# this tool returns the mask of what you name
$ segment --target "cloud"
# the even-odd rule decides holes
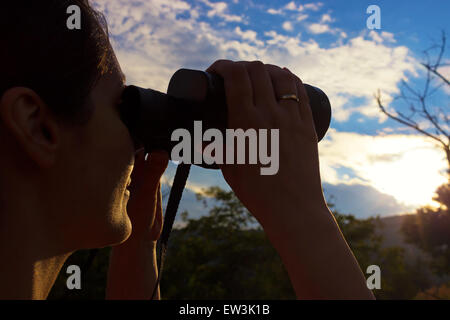
[[[277,9],[269,8],[267,11],[267,13],[274,15],[280,15],[284,12],[283,11],[282,9],[275,10]]]
[[[371,30],[368,35],[369,35],[370,39],[371,37],[375,42],[379,43],[386,42],[395,43],[396,41],[394,38],[394,34],[392,33],[387,32],[383,31],[380,33],[374,30]]]
[[[377,117],[381,122],[386,119],[376,108],[373,94],[380,88],[386,105],[392,100],[392,96],[397,93],[400,80],[407,79],[407,73],[415,74],[416,64],[407,47],[389,45],[385,43],[394,36],[386,32],[379,35],[384,41],[375,41],[375,33],[363,34],[349,39],[344,32],[338,33],[342,43],[329,48],[320,46],[314,39],[304,40],[300,35],[290,36],[279,34],[273,30],[262,31],[261,40],[255,30],[243,30],[239,25],[233,29],[218,26],[202,20],[208,12],[201,8],[180,0],[167,1],[163,0],[144,1],[134,0],[127,1],[121,0],[114,1],[98,0],[95,5],[105,14],[109,24],[112,42],[120,63],[130,82],[165,92],[171,75],[180,67],[205,69],[218,58],[234,60],[261,60],[268,63],[287,67],[302,78],[305,82],[320,86],[329,96],[333,109],[333,118],[338,121],[347,121],[351,115],[357,112],[368,117]],[[309,27],[318,32],[325,31],[327,27],[313,24]],[[364,103],[352,103],[352,97],[363,99]],[[225,9],[217,9],[215,14],[223,13]],[[322,14],[322,20],[333,19]],[[290,26],[286,23],[285,27],[289,30]]]
[[[323,5],[323,3],[319,2],[315,3],[309,3],[304,5],[305,10],[306,9],[309,9],[314,11],[318,11]]]
[[[414,207],[402,204],[396,200],[392,195],[385,194],[370,186],[362,184],[337,184],[323,183],[323,188],[325,196],[328,202],[334,204],[334,208],[341,213],[348,214],[352,214],[359,218],[365,218],[376,215],[384,216],[401,214],[414,211]],[[207,214],[210,207],[206,208],[196,197],[196,193],[201,193],[201,189],[209,185],[197,185],[193,189],[189,179],[185,190],[184,190],[177,216],[176,221],[180,222],[180,213],[188,210],[190,218],[198,218]],[[170,191],[169,185],[163,184],[162,189],[162,193],[166,195],[163,200],[163,208],[167,208],[168,195]],[[209,207],[214,204],[214,200],[206,198]]]
[[[260,60],[268,63],[287,67],[305,82],[322,88],[329,96],[333,111],[333,121],[345,122],[356,112],[368,117],[385,120],[377,108],[373,95],[379,88],[387,105],[397,93],[400,81],[416,73],[416,63],[407,47],[395,45],[394,35],[387,32],[375,33],[363,32],[356,36],[349,37],[341,31],[335,35],[343,41],[335,46],[323,46],[305,34],[285,35],[269,29],[258,32],[241,26],[220,26],[209,18],[208,14],[223,22],[226,14],[232,16],[228,7],[204,0],[200,3],[191,4],[181,0],[126,0],[107,1],[97,0],[94,5],[106,15],[114,49],[129,83],[165,92],[171,76],[178,68],[205,69],[217,59],[246,60]],[[379,192],[392,195],[399,201],[408,202],[412,199],[417,202],[430,198],[434,188],[442,180],[435,171],[446,166],[437,150],[432,151],[429,146],[415,136],[387,135],[383,137],[373,137],[330,130],[327,135],[332,141],[324,140],[318,145],[321,152],[321,171],[325,182],[332,184],[370,184]],[[213,174],[196,173],[201,177],[197,184],[214,185],[218,178]],[[352,168],[356,172],[353,177],[340,174],[341,168]],[[314,10],[320,6],[304,5],[301,10]],[[322,15],[321,20],[328,24],[333,18]],[[297,16],[301,6],[295,5]],[[403,150],[407,144],[412,150]],[[396,150],[386,151],[385,146]],[[390,156],[393,161],[386,161]]]
[[[343,30],[339,28],[335,27],[330,27],[329,23],[331,23],[335,21],[334,17],[333,19],[329,14],[323,14],[320,19],[319,22],[313,23],[307,26],[307,29],[313,34],[318,34],[329,33],[334,35],[339,34],[340,38],[342,39],[347,37],[347,36]]]
[[[212,9],[208,11],[207,16],[210,17],[218,16],[228,22],[240,22],[243,20],[241,16],[233,15],[226,13],[228,5],[224,2],[211,2],[207,0],[199,0],[211,8]]]
[[[318,11],[323,5],[324,4],[319,2],[317,3],[309,3],[304,5],[300,4],[297,6],[295,2],[291,1],[282,7],[278,9],[269,8],[266,12],[270,14],[277,15],[283,15],[285,12],[290,11],[301,12],[308,11]]]
[[[381,134],[377,136],[372,136],[349,132],[339,132],[331,128],[324,139],[319,144],[319,149],[322,181],[332,184],[364,185],[373,187],[380,192],[393,196],[401,204],[407,206],[418,206],[428,203],[432,204],[432,198],[435,190],[438,186],[446,181],[445,177],[441,172],[448,167],[442,150],[433,145],[431,141],[420,135],[392,134]],[[351,167],[352,175],[342,175],[339,171]]]
[[[389,33],[389,32],[382,31],[381,33],[381,37],[385,40],[389,42],[395,43],[397,41],[394,39],[394,35],[393,33]]]
[[[442,61],[442,65],[444,66],[440,66],[437,71],[446,79],[449,80],[450,78],[450,59],[445,59],[447,60]],[[450,86],[448,85],[444,85],[443,88],[444,92],[448,95],[450,95]],[[442,79],[439,79],[438,83],[444,83],[440,80]]]
[[[366,39],[363,35],[350,39],[344,44],[331,48],[322,48],[313,39],[303,43],[297,38],[281,35],[274,31],[264,33],[272,39],[265,41],[268,45],[261,56],[262,61],[268,61],[273,64],[286,66],[293,72],[301,77],[304,82],[319,86],[327,93],[333,108],[333,117],[339,121],[347,121],[352,113],[358,112],[366,116],[379,118],[384,120],[378,111],[372,95],[380,89],[387,104],[391,101],[391,96],[397,93],[400,80],[405,79],[407,73],[415,73],[416,67],[415,61],[409,55],[409,50],[404,46],[391,47]],[[352,103],[352,97],[360,98],[366,102]]]
[[[308,16],[307,14],[301,14],[295,19],[299,22],[305,20],[309,17]]]
[[[323,14],[320,21],[321,23],[332,22],[334,21],[329,14]]]
[[[207,215],[208,211],[201,202],[197,200],[196,196],[196,192],[193,191],[188,188],[186,188],[183,192],[182,198],[180,202],[179,207],[177,212],[176,221],[180,222],[181,218],[180,214],[184,211],[188,211],[190,218],[198,218],[202,216]],[[167,206],[168,199],[168,195],[170,191],[170,187],[164,183],[161,190],[162,194],[166,194],[163,200],[163,207],[164,211]],[[208,204],[214,201],[207,201]]]
[[[384,216],[403,214],[412,212],[414,208],[413,206],[401,204],[392,196],[381,192],[371,186],[360,184],[339,184],[335,185],[327,183],[323,184],[324,193],[327,199],[328,203],[333,203],[336,210],[343,214],[352,214],[359,218],[366,218],[377,215]]]
[[[300,5],[298,9],[294,1],[292,1],[290,2],[284,6],[284,9],[292,11],[296,11],[300,9],[301,10],[303,10],[299,8],[304,8]]]
[[[288,31],[292,31],[293,29],[292,23],[288,21],[285,21],[282,26],[284,30]]]
[[[264,44],[263,42],[257,39],[257,32],[256,32],[252,30],[242,31],[240,27],[238,25],[234,30],[236,34],[237,34],[244,40],[255,43],[256,45],[263,46]]]
[[[308,26],[309,31],[313,33],[314,34],[319,34],[329,32],[330,30],[329,26],[326,24],[317,23],[313,23]]]

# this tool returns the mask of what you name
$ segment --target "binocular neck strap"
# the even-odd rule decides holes
[[[158,287],[160,283],[161,275],[163,268],[164,261],[167,249],[168,241],[173,225],[185,185],[187,181],[191,165],[192,164],[188,164],[180,163],[177,168],[172,187],[170,193],[166,209],[162,232],[158,243],[159,255],[159,260],[158,275],[157,279],[152,295],[152,299],[154,299]]]

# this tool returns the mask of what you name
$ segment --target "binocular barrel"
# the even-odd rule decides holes
[[[150,89],[146,89],[135,86],[127,86],[122,95],[122,102],[120,106],[121,118],[128,128],[133,139],[144,146],[148,152],[155,150],[166,150],[170,155],[172,148],[179,142],[171,140],[172,132],[177,129],[182,128],[192,133],[194,129],[194,121],[202,121],[202,126],[204,130],[212,128],[219,129],[223,134],[227,128],[227,105],[223,79],[218,75],[198,70],[180,69],[172,76],[166,94]],[[317,88],[304,83],[309,99],[309,104],[311,108],[317,135],[319,141],[323,138],[330,125],[331,117],[331,108],[328,98],[324,92]],[[206,168],[219,168],[215,165],[199,164]]]

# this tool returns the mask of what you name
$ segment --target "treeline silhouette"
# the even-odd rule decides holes
[[[182,227],[174,230],[170,238],[161,284],[162,299],[295,299],[295,295],[286,272],[278,255],[253,217],[231,191],[225,191],[217,187],[212,187],[204,191],[203,195],[197,195],[198,200],[208,206],[207,198],[215,199],[214,204],[209,206],[209,214],[198,219],[191,219],[188,212],[182,212]],[[373,291],[377,299],[450,299],[449,272],[449,247],[450,225],[449,220],[450,188],[447,184],[438,188],[436,200],[442,205],[439,209],[423,208],[405,218],[402,230],[407,241],[414,244],[429,255],[430,259],[426,261],[420,258],[412,261],[405,260],[405,249],[399,246],[389,247],[383,246],[383,239],[379,231],[383,226],[382,218],[357,219],[354,215],[342,214],[335,210],[333,204],[328,204],[364,273],[369,265],[378,265],[381,270],[381,289]],[[109,255],[111,248],[99,249],[88,270],[82,269],[82,290],[69,290],[66,286],[67,275],[65,271],[68,265],[75,264],[83,267],[91,257],[89,250],[77,251],[66,261],[48,299],[104,299]],[[310,239],[312,249],[314,239]],[[329,268],[334,268],[331,260]]]

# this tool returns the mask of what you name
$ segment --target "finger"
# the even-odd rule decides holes
[[[153,170],[156,171],[163,173],[166,169],[168,164],[169,158],[169,154],[165,151],[160,150],[156,151],[152,151],[149,155],[148,161]]]
[[[284,95],[293,94],[298,97],[296,82],[296,80],[291,73],[286,70],[284,70],[277,66],[270,64],[266,64],[266,66],[270,75],[274,89],[275,95],[278,102],[272,106],[276,109],[271,111],[276,113],[285,112],[289,114],[289,116],[298,121],[300,117],[299,106],[298,102],[292,99],[279,99]]]
[[[159,220],[159,225],[162,226],[163,216],[162,199],[161,184],[160,182],[158,186],[157,197],[157,202],[156,206],[157,212],[157,217]]]
[[[243,64],[246,68],[250,78],[252,87],[252,93],[254,106],[258,106],[273,105],[276,101],[274,90],[272,83],[271,78],[263,62],[259,61],[254,61],[250,62],[246,61],[239,61],[235,63]]]
[[[312,112],[309,102],[309,98],[307,94],[306,90],[300,78],[291,72],[296,81],[297,90],[299,95],[300,103],[299,101],[300,106],[299,110],[301,119],[305,128],[306,128],[313,132],[314,135],[316,135],[316,139],[317,141],[317,136],[314,123]],[[286,70],[290,72],[290,70],[286,68]]]
[[[142,179],[146,179],[145,180],[144,184],[151,187],[156,189],[161,177],[166,169],[168,164],[169,158],[168,153],[164,151],[154,151],[149,154],[147,159],[144,163],[143,169],[141,173]]]
[[[242,115],[242,113],[249,114],[253,108],[254,103],[253,101],[252,84],[247,70],[244,65],[228,60],[216,60],[206,71],[211,73],[215,73],[221,76],[224,80],[224,84],[228,110],[233,115]]]
[[[157,191],[157,198],[155,216],[154,222],[152,228],[152,233],[151,231],[152,239],[150,239],[155,241],[159,239],[162,230],[163,224],[163,218],[162,199],[161,188],[161,184],[159,183]]]
[[[140,193],[140,192],[151,193],[155,192],[160,179],[167,167],[169,158],[168,153],[164,151],[152,151],[148,156],[146,161],[143,153],[136,156],[135,162],[135,166],[132,173],[132,182],[129,188],[132,191]]]
[[[136,152],[135,154],[135,158],[133,170],[131,175],[131,179],[134,184],[138,183],[142,178],[142,172],[145,162],[145,158],[146,154],[144,150],[143,149],[141,150]]]

